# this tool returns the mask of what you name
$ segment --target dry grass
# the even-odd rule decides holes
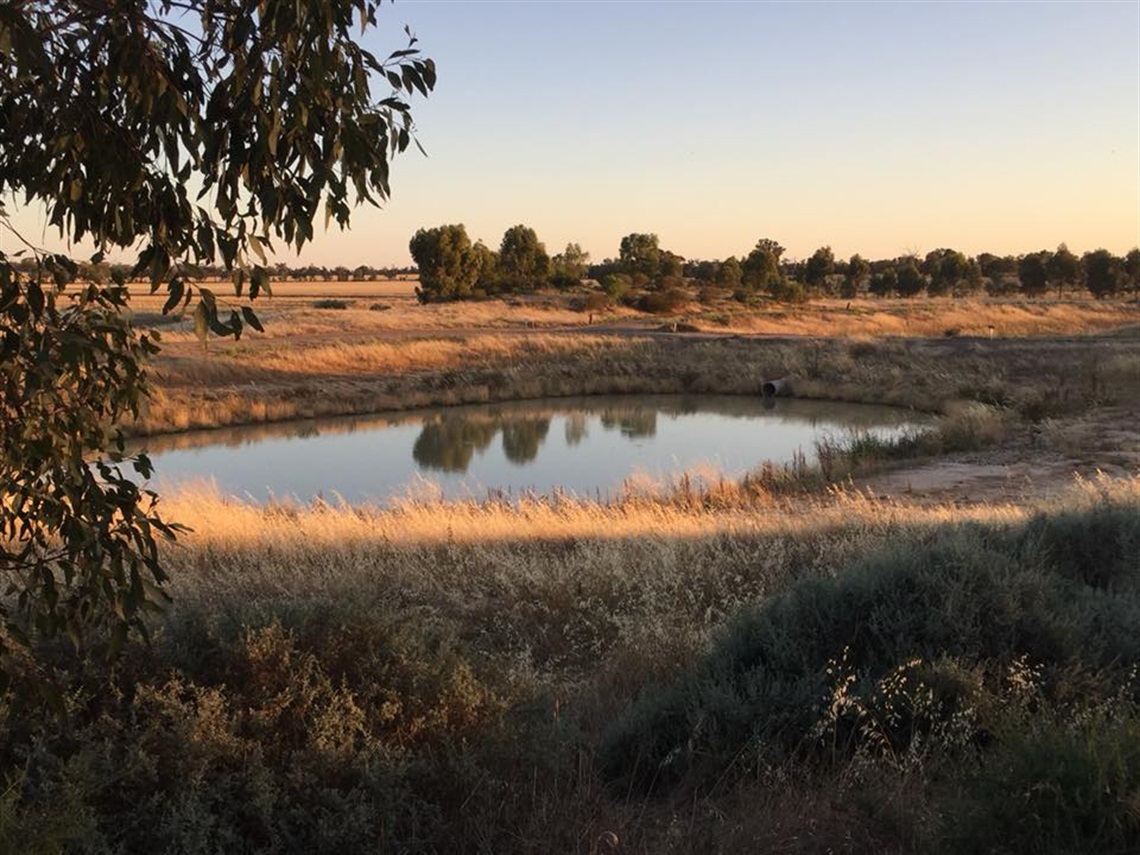
[[[780,335],[867,337],[873,338],[954,336],[1003,338],[1050,335],[1080,335],[1113,328],[1137,320],[1137,306],[1122,303],[1090,301],[962,300],[946,298],[927,298],[911,300],[818,301],[791,308],[776,308],[733,314],[729,328],[758,333]]]
[[[1115,501],[1140,499],[1140,476],[1117,479],[1101,476],[1091,480],[1076,479],[1063,497],[1049,502],[1019,501],[973,505],[931,504],[902,497],[877,497],[837,486],[811,497],[778,498],[759,490],[734,493],[735,502],[716,501],[716,487],[701,502],[677,489],[635,493],[611,504],[563,497],[523,499],[513,504],[494,502],[442,502],[430,496],[409,499],[391,508],[289,503],[263,506],[223,497],[203,486],[164,496],[165,514],[195,529],[167,551],[177,594],[195,599],[231,599],[237,592],[298,597],[329,589],[360,590],[398,578],[445,589],[449,600],[482,577],[555,573],[566,559],[590,564],[594,572],[618,575],[640,586],[670,574],[680,586],[686,577],[724,571],[726,559],[738,571],[756,561],[750,575],[777,572],[783,550],[793,543],[814,543],[824,567],[838,565],[897,533],[970,521],[998,525],[1020,522],[1045,507],[1080,507],[1107,497]],[[703,551],[711,563],[680,562],[679,557]],[[545,561],[514,560],[523,556],[546,555]],[[533,577],[527,584],[548,585]]]

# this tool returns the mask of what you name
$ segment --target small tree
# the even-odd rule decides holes
[[[1140,248],[1134,248],[1127,253],[1124,259],[1123,267],[1124,273],[1128,283],[1132,288],[1134,297],[1140,296]]]
[[[484,259],[472,246],[463,224],[450,224],[427,229],[420,228],[409,242],[409,250],[419,269],[420,285],[416,293],[421,302],[470,298],[473,288],[483,272]]]
[[[1019,262],[1017,270],[1022,293],[1031,297],[1038,297],[1046,293],[1048,281],[1046,262],[1050,254],[1046,251],[1024,255]]]
[[[582,250],[578,243],[568,243],[564,251],[553,258],[552,262],[553,272],[552,281],[557,287],[566,288],[577,286],[585,276],[590,258],[589,253]]]
[[[1082,263],[1087,286],[1091,294],[1098,299],[1114,296],[1120,287],[1124,272],[1123,261],[1103,248],[1085,254],[1082,258]]]
[[[879,273],[873,275],[870,280],[868,288],[869,292],[878,297],[887,297],[897,293],[898,281],[897,271],[892,267],[886,269]]]
[[[896,282],[895,289],[899,296],[907,298],[917,296],[926,285],[926,281],[918,266],[916,259],[909,256],[903,259],[896,269]]]
[[[862,256],[856,253],[849,260],[841,292],[841,296],[846,299],[854,299],[870,276],[870,265]]]
[[[731,256],[722,262],[716,272],[715,279],[716,284],[722,287],[735,291],[740,288],[743,278],[743,272],[740,264],[735,256]]]
[[[1061,243],[1055,252],[1049,255],[1045,263],[1047,280],[1057,288],[1058,299],[1062,297],[1064,286],[1076,287],[1082,277],[1082,269],[1080,259],[1067,248],[1066,244]]]
[[[783,287],[783,276],[780,269],[780,260],[785,248],[773,240],[765,238],[759,240],[742,264],[743,284],[748,291],[765,291],[772,292]]]
[[[622,238],[619,249],[619,258],[623,272],[632,276],[640,273],[650,280],[655,279],[659,274],[661,259],[661,253],[658,236],[654,234],[632,233]]]
[[[804,271],[804,278],[807,285],[818,293],[824,288],[828,277],[835,269],[835,259],[830,246],[824,246],[816,250],[806,263]]]
[[[543,243],[539,241],[534,229],[521,224],[512,227],[505,232],[499,249],[498,262],[499,280],[507,291],[532,291],[546,283],[551,273],[551,262]]]
[[[962,252],[950,249],[940,249],[931,252],[926,257],[921,270],[931,277],[927,289],[930,296],[941,296],[952,292],[957,293],[961,288],[960,284],[969,273],[969,261]]]

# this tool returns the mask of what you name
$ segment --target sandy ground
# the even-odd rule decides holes
[[[1014,438],[997,448],[973,453],[952,455],[927,462],[903,466],[855,480],[854,487],[878,496],[898,496],[940,503],[1034,502],[1059,497],[1078,479],[1091,480],[1102,474],[1112,477],[1134,476],[1140,472],[1140,420],[1137,413],[1121,408],[1106,408],[1075,422],[1051,422],[1032,427],[1027,434]]]

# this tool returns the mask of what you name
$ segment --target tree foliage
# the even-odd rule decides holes
[[[870,265],[859,253],[852,255],[848,263],[842,288],[841,296],[847,299],[852,299],[857,296],[859,292],[870,276]]]
[[[1096,298],[1101,299],[1115,295],[1120,287],[1124,274],[1124,266],[1123,261],[1104,249],[1099,249],[1082,255],[1082,264],[1087,286],[1091,294]]]
[[[299,249],[311,238],[318,213],[344,228],[357,202],[377,203],[390,197],[389,159],[411,143],[413,127],[405,94],[426,94],[435,86],[435,63],[419,57],[414,38],[382,62],[354,39],[356,29],[376,25],[377,3],[254,2],[250,0],[161,0],[153,5],[124,0],[99,3],[21,2],[4,5],[0,21],[0,195],[12,193],[47,205],[49,222],[70,239],[92,238],[99,248],[141,246],[137,268],[147,272],[154,287],[167,286],[172,307],[190,296],[190,266],[220,262],[232,275],[238,297],[247,285],[252,298],[269,284],[265,253],[277,238]],[[236,311],[219,318],[217,301],[201,295],[199,333],[240,334],[246,315]],[[372,91],[375,80],[391,87],[391,94],[377,101]]]
[[[825,284],[828,276],[835,270],[835,261],[833,252],[830,246],[823,246],[816,250],[806,263],[804,271],[804,277],[806,284],[816,289],[822,288]]]
[[[911,257],[902,258],[896,269],[895,289],[900,297],[915,297],[926,287],[926,280],[919,267],[915,258]]]
[[[780,269],[780,260],[785,248],[773,240],[765,238],[759,240],[742,264],[742,282],[749,291],[773,291],[781,285],[782,275]]]
[[[1048,281],[1056,287],[1059,299],[1063,294],[1064,285],[1074,289],[1082,278],[1082,269],[1080,259],[1068,249],[1067,245],[1062,242],[1046,261],[1046,272]]]
[[[463,224],[450,224],[427,229],[420,228],[412,238],[409,245],[410,252],[419,269],[420,285],[416,292],[421,302],[466,298],[472,296],[472,290],[483,273],[486,262],[484,254],[473,247]]]
[[[436,76],[433,61],[421,58],[409,31],[407,47],[381,60],[359,45],[356,34],[376,25],[377,3],[255,2],[251,0],[107,0],[97,3],[15,2],[0,5],[0,196],[45,206],[50,224],[68,241],[92,240],[98,249],[90,266],[38,251],[17,235],[0,207],[0,225],[27,248],[0,256],[0,418],[4,427],[0,476],[0,571],[5,585],[0,604],[0,675],[44,687],[29,642],[66,634],[78,650],[115,649],[140,622],[163,580],[155,539],[178,531],[157,516],[154,494],[140,492],[123,468],[145,477],[151,472],[146,457],[125,458],[118,422],[137,413],[147,391],[143,360],[156,349],[155,337],[130,326],[125,278],[128,271],[168,290],[165,312],[187,304],[198,294],[194,323],[199,334],[240,335],[245,326],[261,327],[249,305],[231,306],[195,281],[196,269],[217,263],[231,276],[236,298],[255,298],[270,286],[266,255],[278,240],[300,249],[312,236],[316,217],[347,226],[353,205],[389,198],[389,160],[412,142],[411,113],[403,96],[432,90]],[[134,270],[112,269],[110,283],[75,281],[102,267],[105,250],[138,248]],[[378,99],[374,86],[390,91]]]
[[[539,241],[534,228],[520,224],[510,228],[505,232],[499,249],[498,264],[499,277],[504,288],[510,291],[533,291],[537,286],[545,283],[551,274],[551,262],[543,243]]]
[[[1021,291],[1028,296],[1035,297],[1044,295],[1047,289],[1048,281],[1046,262],[1049,256],[1048,251],[1026,254],[1019,260],[1017,271]]]
[[[570,242],[562,253],[556,255],[552,260],[553,275],[552,282],[559,287],[564,288],[576,286],[586,275],[590,259],[590,254],[582,249],[578,243]]]

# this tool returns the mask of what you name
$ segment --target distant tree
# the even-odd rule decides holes
[[[965,278],[960,283],[961,294],[968,295],[974,295],[981,291],[984,285],[984,278],[982,275],[980,266],[976,259],[972,258],[968,260],[968,266]]]
[[[569,287],[579,284],[586,274],[590,258],[589,253],[582,250],[578,243],[568,243],[564,251],[552,258],[554,283],[560,287]]]
[[[1046,267],[1047,280],[1057,288],[1058,299],[1063,296],[1063,289],[1066,284],[1073,288],[1079,284],[1083,272],[1080,259],[1067,248],[1066,244],[1062,243],[1058,247],[1056,251],[1049,256],[1045,263]]]
[[[783,276],[780,269],[781,256],[786,249],[773,240],[765,238],[759,240],[742,264],[742,281],[746,291],[767,291],[771,292],[782,284]]]
[[[983,253],[978,256],[978,263],[982,274],[988,281],[985,286],[987,292],[992,296],[1000,296],[1012,293],[1018,289],[1017,271],[1018,267],[1018,259],[1012,256],[998,256],[988,253]]]
[[[815,251],[806,263],[804,271],[804,279],[807,285],[818,292],[825,286],[828,276],[835,270],[835,259],[830,246],[823,246]]]
[[[841,296],[846,299],[851,299],[857,296],[859,292],[870,276],[870,264],[857,253],[852,255],[848,263],[841,292]]]
[[[337,282],[338,281],[346,281],[351,277],[351,272],[347,266],[339,265],[333,269],[333,274]]]
[[[685,260],[684,258],[668,250],[661,250],[657,273],[654,278],[657,288],[665,288],[672,287],[673,282],[665,280],[682,280]]]
[[[1132,287],[1134,296],[1140,296],[1140,248],[1134,248],[1127,253],[1124,259],[1123,269],[1128,284]]]
[[[1124,261],[1104,249],[1097,249],[1082,256],[1082,262],[1087,287],[1094,297],[1101,299],[1115,295],[1119,289],[1124,275]]]
[[[498,253],[486,246],[480,239],[473,246],[471,252],[474,257],[478,272],[475,281],[475,289],[481,291],[483,295],[496,293],[499,289]]]
[[[709,284],[715,282],[721,263],[713,260],[686,261],[683,274],[700,283]]]
[[[1047,250],[1039,252],[1027,254],[1019,260],[1017,271],[1021,292],[1027,296],[1038,297],[1046,293],[1048,281],[1046,262],[1050,255]]]
[[[632,282],[631,277],[627,274],[616,272],[612,272],[604,275],[600,282],[601,289],[614,300],[619,300],[632,288]]]
[[[735,291],[740,288],[743,280],[743,271],[740,263],[735,256],[730,256],[721,263],[716,273],[715,283],[722,287],[731,289]]]
[[[880,272],[873,274],[869,282],[868,289],[870,293],[878,297],[887,297],[897,293],[898,287],[898,278],[896,270],[892,267],[888,267]]]
[[[622,238],[619,250],[619,257],[623,272],[632,275],[640,273],[651,280],[657,277],[660,271],[661,255],[658,236],[654,234],[632,233]]]
[[[931,278],[926,289],[931,296],[940,296],[949,293],[961,293],[961,282],[968,276],[970,266],[969,261],[962,252],[950,249],[939,249],[927,254],[922,270]]]
[[[468,298],[481,272],[481,258],[473,249],[463,224],[451,224],[428,229],[419,229],[410,241],[410,252],[418,267],[420,280],[416,293],[421,302],[440,300]]]
[[[917,259],[912,256],[907,256],[902,259],[896,270],[897,279],[895,289],[899,296],[908,298],[918,295],[926,285],[926,281],[918,266]]]
[[[543,243],[539,241],[534,228],[519,224],[510,228],[505,232],[500,245],[498,263],[498,277],[503,289],[510,291],[532,291],[547,283],[551,273],[551,262]]]

